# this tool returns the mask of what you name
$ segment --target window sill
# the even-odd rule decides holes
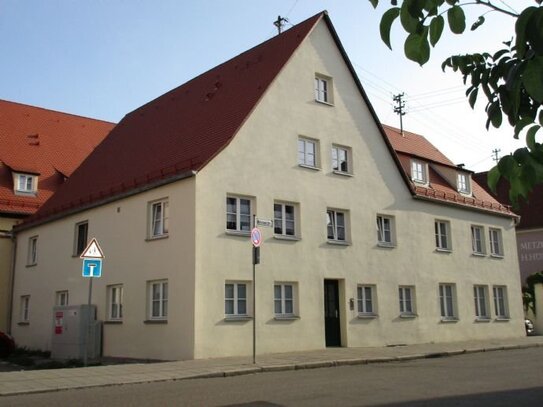
[[[351,177],[355,176],[353,174],[349,172],[345,172],[337,170],[333,170],[332,173],[338,175],[347,177]]]
[[[170,236],[167,234],[163,234],[165,235],[160,235],[148,237],[144,240],[147,241],[152,241],[164,239],[168,238]]]
[[[411,179],[413,183],[417,184],[419,186],[428,188],[429,186],[429,182],[425,181],[418,180],[414,179]]]
[[[37,263],[31,263],[33,264],[28,264],[24,267],[29,268],[37,266]]]
[[[415,313],[401,313],[400,316],[400,318],[407,319],[413,319],[418,317],[419,316]]]
[[[499,259],[503,259],[504,257],[503,255],[499,254],[490,254],[491,259],[492,258]]]
[[[28,321],[20,321],[22,322],[18,322],[17,325],[20,326],[26,326],[30,325],[30,322]]]
[[[301,239],[300,237],[284,235],[274,235],[273,238],[278,240],[295,241],[300,241]]]
[[[348,246],[352,245],[351,244],[351,243],[347,241],[333,240],[327,240],[327,243],[331,245]]]
[[[305,164],[303,164],[299,163],[298,166],[302,168],[308,169],[316,171],[320,171],[320,168],[318,167]]]
[[[252,317],[248,315],[233,315],[231,316],[225,316],[224,321],[227,322],[234,322],[247,321],[252,320]]]
[[[496,317],[494,321],[497,322],[509,322],[510,320],[510,318],[508,317]]]
[[[146,324],[167,324],[168,322],[168,320],[166,319],[150,319],[142,321],[144,322],[142,323]]]
[[[357,318],[360,319],[374,319],[378,318],[378,314],[372,313],[358,313]]]
[[[37,191],[24,191],[16,190],[15,189],[14,194],[18,196],[33,197],[37,197]]]
[[[296,320],[300,319],[300,317],[296,315],[275,315],[274,320],[281,321],[289,321]]]
[[[456,317],[442,317],[440,321],[442,323],[455,323],[459,322],[459,319]]]
[[[396,247],[397,246],[393,243],[383,242],[379,242],[378,241],[377,246],[383,248],[392,249]]]
[[[452,250],[451,249],[441,248],[437,248],[436,247],[435,252],[440,253],[446,253],[444,254],[452,253]]]
[[[474,252],[472,254],[473,257],[478,257],[483,258],[481,257],[486,257],[486,253],[482,253]]]
[[[104,323],[102,324],[111,325],[118,325],[123,323],[123,321],[121,320],[107,320],[102,322]]]
[[[475,321],[477,323],[487,323],[491,321],[490,317],[479,317],[481,318],[476,318]]]
[[[319,104],[321,104],[332,107],[335,105],[329,102],[316,99],[315,98],[315,102]]]
[[[244,231],[230,230],[226,230],[225,233],[226,235],[237,236],[246,237],[250,237],[251,233],[250,231]]]

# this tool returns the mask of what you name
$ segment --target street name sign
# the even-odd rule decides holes
[[[256,218],[256,226],[261,227],[273,227],[273,220]]]

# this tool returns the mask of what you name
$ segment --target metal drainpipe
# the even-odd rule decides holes
[[[8,307],[7,326],[8,334],[11,334],[12,330],[12,322],[13,300],[13,295],[15,275],[16,255],[17,242],[16,235],[11,231],[12,249],[11,268],[10,272],[9,283],[10,288],[8,292]]]

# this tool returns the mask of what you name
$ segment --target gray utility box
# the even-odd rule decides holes
[[[88,341],[87,345],[87,357],[94,360],[100,356],[101,344],[101,334],[102,322],[96,320],[96,305],[84,305],[58,306],[53,307],[53,325],[51,355],[52,359],[83,359],[85,342]],[[87,341],[86,337],[87,328],[89,333]]]

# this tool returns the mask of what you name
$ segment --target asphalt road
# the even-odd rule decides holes
[[[543,348],[526,349],[480,353],[459,356],[411,361],[257,374],[233,377],[115,386],[18,396],[0,397],[0,405],[5,406],[240,406],[365,406],[369,405],[444,406],[543,406]]]

